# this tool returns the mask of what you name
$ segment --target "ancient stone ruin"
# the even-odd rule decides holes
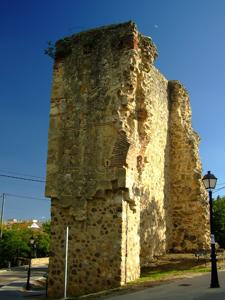
[[[55,298],[63,296],[65,253],[65,229],[69,225],[68,282],[68,295],[78,295],[118,286],[138,278],[140,273],[140,267],[148,265],[152,258],[168,252],[190,252],[208,245],[208,215],[207,196],[201,181],[201,165],[198,152],[199,137],[193,130],[191,124],[191,111],[188,93],[178,81],[168,81],[154,66],[157,50],[151,39],[139,33],[133,21],[83,32],[57,42],[56,47],[50,118],[46,194],[51,200],[52,227],[51,252],[49,271],[49,297]]]

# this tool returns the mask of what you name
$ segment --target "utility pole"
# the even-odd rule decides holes
[[[0,237],[2,240],[3,230],[3,219],[4,207],[5,197],[5,193],[3,193],[2,196],[2,203],[1,212],[0,227]]]

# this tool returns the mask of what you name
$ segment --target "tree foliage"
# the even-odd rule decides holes
[[[9,227],[5,227],[3,233],[2,239],[0,239],[0,267],[6,267],[10,263],[12,267],[18,265],[19,261],[25,260],[30,257],[31,254],[34,257],[43,257],[48,256],[49,249],[50,233],[50,222],[48,222],[43,224],[42,228],[35,231],[27,227],[27,223],[16,223]],[[29,242],[32,236],[35,241],[35,245],[34,250]]]
[[[213,201],[214,220],[215,238],[216,242],[218,242],[220,246],[220,247],[225,249],[225,197],[222,197],[222,199],[219,195],[216,200]]]
[[[28,231],[23,229],[20,230],[12,228],[13,229],[8,229],[4,230],[3,236],[1,240],[0,241],[0,251],[1,263],[0,261],[1,266],[6,266],[10,261],[11,265],[17,265],[18,263],[19,257],[28,257],[29,251],[30,250],[29,245],[29,239],[30,235]]]
[[[50,222],[47,222],[42,225],[42,231],[39,231],[36,235],[36,245],[37,257],[44,257],[48,255],[49,254],[49,250],[50,234]]]

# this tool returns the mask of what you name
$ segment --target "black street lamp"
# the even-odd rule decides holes
[[[28,268],[27,279],[26,290],[30,290],[30,279],[31,269],[32,253],[34,248],[35,242],[34,237],[33,239],[33,235],[30,240],[30,244],[31,246],[30,251],[29,264]]]
[[[205,187],[208,191],[209,195],[210,213],[210,223],[211,243],[211,283],[210,288],[216,288],[220,287],[219,285],[217,269],[217,263],[215,247],[214,225],[213,214],[212,194],[212,189],[214,189],[216,185],[217,179],[209,170],[208,173],[204,176],[202,180]]]
[[[32,252],[35,256],[36,258],[36,242],[33,236],[33,232],[32,235],[32,236],[30,240],[30,246],[31,244],[30,251],[29,264],[28,268],[27,279],[26,289],[29,290],[30,288],[30,280],[31,270],[32,254]],[[38,224],[37,225],[37,220],[33,220],[32,224],[29,226],[27,227],[29,228],[33,231],[34,230],[36,230],[40,228]],[[35,253],[34,251],[35,249]]]

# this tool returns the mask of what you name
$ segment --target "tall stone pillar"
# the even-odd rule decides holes
[[[132,131],[129,127],[129,122],[135,123],[136,107],[135,97],[136,85],[136,78],[133,70],[138,52],[138,33],[134,24],[130,22],[121,25],[105,27],[85,32],[60,41],[56,44],[56,48],[50,118],[48,159],[46,195],[52,199],[52,235],[49,274],[49,297],[58,297],[63,295],[63,288],[65,256],[65,228],[69,225],[68,291],[68,295],[74,295],[87,293],[117,286],[139,277],[140,271],[139,257],[140,253],[139,229],[140,221],[140,195],[134,193],[134,181],[135,172],[128,168],[127,161],[131,162],[136,140],[136,131]]]
[[[170,121],[169,126],[170,148],[170,170],[169,174],[170,180],[170,213],[172,221],[170,229],[168,249],[173,252],[190,252],[199,249],[207,249],[209,246],[209,225],[208,202],[207,194],[202,182],[202,169],[198,151],[198,147],[200,139],[197,133],[192,129],[191,120],[191,108],[188,94],[184,87],[177,81],[169,81],[169,85]]]

